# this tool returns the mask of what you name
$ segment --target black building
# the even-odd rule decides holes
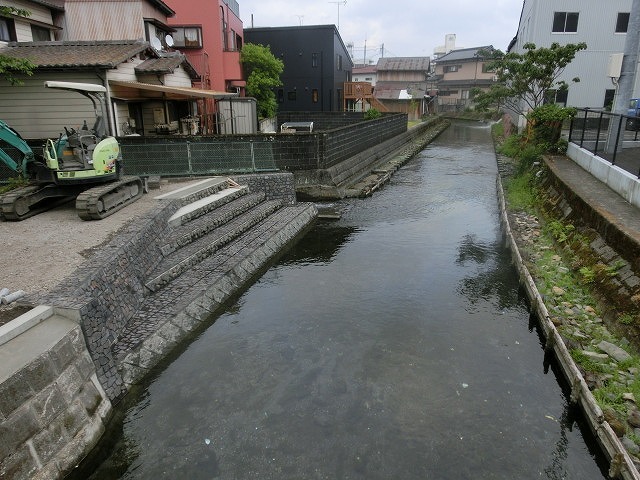
[[[244,42],[269,46],[273,55],[284,62],[284,70],[281,78],[283,85],[275,90],[279,111],[341,111],[343,106],[343,83],[351,81],[352,61],[335,25],[318,25],[314,26],[266,27],[244,29]]]

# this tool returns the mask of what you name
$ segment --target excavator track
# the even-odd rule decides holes
[[[0,218],[9,221],[20,221],[68,202],[74,199],[75,195],[53,198],[46,202],[39,202],[43,197],[42,195],[43,187],[36,185],[29,186],[18,188],[0,196]]]
[[[143,187],[142,180],[138,177],[129,176],[131,177],[123,177],[118,181],[109,183],[86,190],[78,195],[76,199],[76,210],[80,218],[84,220],[98,220],[106,217],[118,211],[139,199],[143,193]]]

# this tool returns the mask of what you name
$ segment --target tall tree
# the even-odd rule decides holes
[[[258,44],[247,43],[242,47],[240,59],[245,71],[245,77],[247,80],[246,91],[247,95],[256,98],[257,102],[258,115],[262,118],[268,118],[274,116],[277,110],[277,106],[276,97],[273,89],[282,85],[280,77],[284,69],[284,63],[273,55],[269,47]]]
[[[16,76],[21,75],[32,75],[35,65],[30,61],[26,59],[19,59],[4,55],[0,55],[0,76],[4,77],[11,85],[21,85],[23,82]],[[0,16],[5,16],[16,15],[28,17],[30,13],[29,11],[12,7],[0,5]]]
[[[532,43],[528,43],[523,46],[524,53],[509,52],[505,54],[499,50],[489,53],[491,60],[487,66],[496,72],[497,82],[491,86],[488,91],[474,91],[474,102],[480,108],[487,108],[491,106],[503,106],[519,114],[523,115],[544,103],[550,91],[566,90],[568,86],[560,77],[566,67],[574,58],[579,51],[587,48],[587,44],[583,43],[562,45],[554,43],[549,47],[537,47]],[[580,79],[574,78],[574,83]]]

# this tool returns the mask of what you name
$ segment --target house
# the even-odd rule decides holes
[[[488,89],[495,80],[495,73],[488,68],[489,60],[486,56],[494,49],[492,45],[454,50],[436,59],[435,74],[433,80],[437,89],[437,102],[439,111],[456,111],[463,110],[472,105],[472,90],[476,88],[483,90]]]
[[[588,49],[578,52],[574,59],[565,69],[560,78],[569,85],[568,91],[555,92],[555,101],[564,105],[578,107],[603,108],[612,104],[616,88],[606,71],[611,54],[623,53],[632,0],[611,0],[606,3],[606,8],[599,0],[564,0],[560,2],[552,0],[525,0],[522,11],[517,33],[507,49],[511,52],[523,53],[525,43],[533,43],[538,47],[548,47],[554,42],[561,45],[585,42]],[[636,96],[640,91],[636,82]],[[579,78],[580,82],[573,82],[573,78]]]
[[[167,0],[167,4],[175,10],[175,14],[167,19],[172,29],[172,47],[184,53],[198,73],[197,87],[217,91],[243,93],[246,82],[244,81],[240,62],[240,53],[243,43],[243,25],[240,19],[239,3],[234,0],[192,0],[188,2],[177,0]]]
[[[146,135],[152,134],[210,132],[215,129],[215,115],[206,99],[217,100],[238,94],[192,88],[192,83],[200,78],[184,54],[165,47],[170,30],[165,19],[174,12],[161,1],[132,0],[123,2],[57,1],[32,1],[22,0],[5,3],[30,11],[30,17],[15,15],[1,18],[8,34],[0,44],[0,55],[30,60],[36,67],[32,76],[22,78],[23,86],[11,86],[4,78],[0,78],[0,107],[3,119],[26,138],[46,138],[58,135],[64,126],[78,126],[93,116],[92,104],[81,97],[67,92],[45,89],[44,80],[58,80],[101,84],[107,88],[109,131],[116,135],[135,133]],[[45,39],[44,29],[56,40],[34,41],[35,38]],[[100,40],[87,40],[88,37],[107,37]],[[82,22],[83,15],[88,21]]]
[[[374,88],[377,80],[377,65],[355,65],[352,70],[352,82],[366,82],[370,83]]]
[[[430,68],[430,57],[383,57],[378,60],[377,67],[377,79],[374,94],[375,98],[385,106],[388,111],[407,113],[410,120],[415,120],[427,113],[428,93],[427,84]]]
[[[347,49],[335,25],[314,25],[310,26],[266,27],[244,29],[244,42],[268,46],[274,56],[283,61],[284,69],[281,79],[283,85],[276,88],[276,97],[280,111],[342,111],[344,96],[344,83],[350,81],[353,64]]]

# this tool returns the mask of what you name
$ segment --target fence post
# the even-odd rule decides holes
[[[580,146],[582,149],[583,145],[586,128],[588,111],[588,108],[585,109],[585,113],[584,120],[582,130],[580,141]]]
[[[612,163],[612,165],[615,165],[616,157],[620,138],[620,134],[624,135],[624,131],[621,126],[624,118],[621,114],[619,117],[618,124],[618,129],[616,133],[617,133],[615,141],[615,146],[613,154]]]
[[[191,143],[191,142],[187,140],[186,144],[187,146],[187,151],[188,167],[188,171],[191,175],[193,173],[192,164],[191,147],[190,149]]]
[[[601,126],[602,122],[603,114],[601,111],[599,115],[598,125],[595,143],[594,150],[594,155],[597,154],[599,141],[599,136],[601,132]]]
[[[256,169],[255,161],[254,148],[254,144],[252,139],[250,142],[250,149],[251,157],[252,167],[254,174],[257,170]]]

